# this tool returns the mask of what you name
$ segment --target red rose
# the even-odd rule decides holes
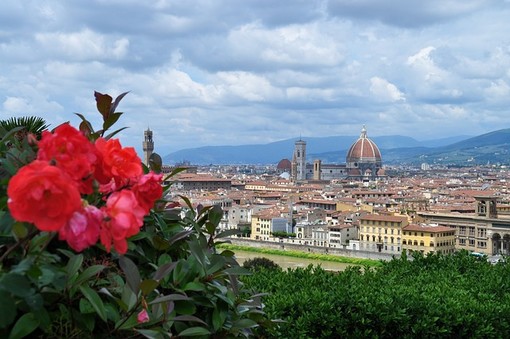
[[[144,208],[147,214],[153,206],[156,201],[162,197],[163,189],[161,185],[163,174],[155,174],[154,172],[150,172],[147,174],[143,175],[137,183],[133,185],[132,189],[136,197],[139,204]]]
[[[96,177],[101,184],[109,184],[113,178],[117,187],[121,187],[128,184],[133,181],[137,181],[139,177],[143,173],[141,164],[141,160],[136,153],[135,149],[131,147],[122,148],[122,147],[118,139],[112,139],[106,140],[100,137],[94,144],[100,155],[100,164],[95,173]]]
[[[126,238],[130,237],[138,233],[143,224],[143,220],[145,213],[144,209],[139,205],[133,192],[129,190],[122,190],[111,194],[108,198],[105,206],[103,210],[106,215],[108,220],[102,224],[100,232],[100,240],[107,250],[110,251],[112,244],[118,253],[123,254],[127,251],[127,243]]]
[[[104,216],[101,210],[94,206],[89,205],[78,211],[74,212],[71,218],[59,231],[59,240],[66,240],[71,248],[78,252],[80,252],[86,248],[97,243],[99,236],[100,226],[104,218]]]
[[[93,191],[93,179],[92,175],[98,158],[97,152],[93,144],[78,130],[68,124],[62,124],[52,133],[44,130],[39,146],[37,160],[51,161],[69,175],[78,185],[80,192],[84,194],[91,194]]]
[[[43,231],[56,231],[69,221],[74,212],[81,208],[81,198],[77,186],[60,168],[50,165],[45,161],[36,160],[31,163],[21,168],[11,179],[8,185],[7,191],[8,197],[8,206],[12,216],[17,220],[33,223],[39,229]]]

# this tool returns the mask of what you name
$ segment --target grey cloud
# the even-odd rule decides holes
[[[376,20],[391,26],[395,26],[409,28],[418,28],[430,25],[444,22],[488,8],[496,6],[509,6],[496,0],[468,0],[464,1],[448,0],[394,0],[390,1],[368,0],[329,0],[328,5],[329,13],[333,16],[345,18],[368,20]]]

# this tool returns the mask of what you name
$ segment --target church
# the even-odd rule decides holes
[[[311,163],[306,163],[306,141],[300,139],[295,142],[293,157],[290,163],[291,179],[295,182],[313,180],[324,180],[326,181],[338,179],[374,179],[384,175],[384,170],[382,167],[382,159],[380,151],[377,145],[372,140],[367,137],[367,129],[363,126],[360,136],[351,146],[347,152],[345,164],[323,164],[321,160],[315,160]],[[284,158],[278,165],[288,164],[288,160]]]

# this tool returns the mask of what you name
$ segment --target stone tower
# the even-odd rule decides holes
[[[148,129],[144,131],[143,151],[144,153],[143,160],[145,164],[145,165],[149,166],[149,160],[154,150],[153,133],[149,128]]]
[[[292,164],[292,177],[294,181],[299,181],[306,180],[306,142],[300,139],[301,140],[296,141],[295,144],[293,159]]]

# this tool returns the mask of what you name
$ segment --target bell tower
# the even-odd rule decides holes
[[[292,166],[292,172],[293,170],[292,176],[295,181],[299,181],[306,180],[306,142],[300,139],[300,140],[296,141],[294,150]]]
[[[143,151],[144,153],[143,160],[145,164],[145,165],[149,166],[149,161],[150,157],[154,150],[153,133],[149,128],[148,129],[144,131]]]

